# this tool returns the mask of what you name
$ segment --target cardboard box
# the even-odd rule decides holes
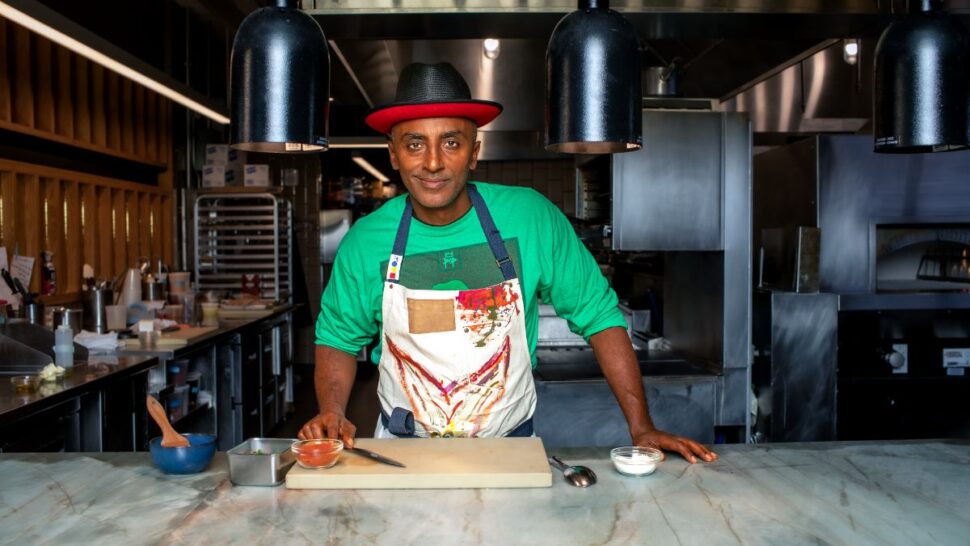
[[[247,164],[244,168],[244,176],[243,185],[249,187],[267,187],[271,185],[269,165],[261,164]]]
[[[236,180],[236,171],[224,165],[205,165],[202,171],[202,188],[222,187],[233,184]]]
[[[241,165],[245,164],[245,152],[238,151],[225,144],[219,144],[217,145],[210,145],[206,147],[205,156],[205,161],[206,165],[230,165],[237,164]]]

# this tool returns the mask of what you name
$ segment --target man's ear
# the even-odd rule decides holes
[[[476,140],[474,144],[471,160],[469,166],[469,170],[475,170],[477,163],[479,152],[480,152],[481,142],[480,140]]]
[[[388,148],[390,161],[393,169],[395,170],[399,170],[399,165],[395,150],[393,144],[393,138],[391,134],[387,134],[388,142]]]

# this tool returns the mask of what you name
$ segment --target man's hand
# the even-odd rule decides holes
[[[699,456],[704,462],[711,462],[717,459],[717,454],[711,451],[702,445],[692,440],[674,435],[666,432],[656,430],[654,431],[640,434],[633,438],[634,445],[659,449],[662,453],[667,451],[676,452],[683,456],[690,463],[696,463]]]
[[[345,418],[342,413],[329,412],[318,414],[303,426],[298,434],[300,440],[329,438],[332,439],[340,439],[348,448],[352,448],[356,431],[355,425]]]

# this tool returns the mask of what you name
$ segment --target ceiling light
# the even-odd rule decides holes
[[[382,182],[388,182],[389,178],[382,173],[371,164],[367,160],[362,157],[358,156],[353,156],[352,159],[356,163],[363,169],[373,176],[378,180]]]
[[[499,56],[500,52],[500,40],[492,38],[488,38],[483,41],[483,53],[486,58],[494,60]]]
[[[857,40],[852,39],[844,40],[843,49],[843,59],[847,64],[854,65],[858,63],[859,48],[859,44]]]
[[[319,25],[311,16],[296,8],[296,0],[276,0],[274,6],[261,8],[249,14],[240,26],[234,39],[230,63],[230,108],[232,120],[230,128],[230,144],[237,149],[260,152],[302,152],[325,151],[328,147],[328,131],[330,59],[327,41]]]
[[[42,5],[30,6],[30,9],[11,6],[19,2],[0,2],[0,16],[26,28],[79,55],[112,71],[168,99],[221,124],[229,124],[229,118],[214,108],[203,104],[202,100],[190,97],[186,92],[177,91],[171,84],[162,83],[158,78],[147,75],[145,70],[138,70],[132,67],[133,62],[123,62],[117,58],[121,56],[106,53],[107,49],[100,50],[47,23],[57,18],[57,15]],[[67,27],[66,23],[58,26],[62,28]]]
[[[961,22],[941,11],[939,0],[923,0],[915,5],[910,14],[890,24],[882,34],[876,48],[874,64],[873,134],[875,151],[891,153],[922,153],[965,149],[970,146],[970,113],[967,108],[970,95],[970,79],[967,68],[970,63],[970,37]]]
[[[388,139],[385,137],[331,137],[329,140],[329,149],[388,149]]]
[[[578,9],[560,20],[550,38],[546,54],[546,101],[545,148],[550,151],[566,153],[614,153],[640,149],[642,145],[641,82],[641,61],[639,39],[635,28],[618,13],[610,9],[608,0],[578,0]]]

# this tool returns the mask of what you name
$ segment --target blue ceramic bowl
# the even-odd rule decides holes
[[[216,450],[215,437],[211,435],[203,434],[188,433],[183,435],[190,441],[190,447],[161,447],[161,437],[156,437],[151,440],[149,445],[152,458],[156,466],[163,472],[167,474],[191,474],[203,471],[209,464]]]

